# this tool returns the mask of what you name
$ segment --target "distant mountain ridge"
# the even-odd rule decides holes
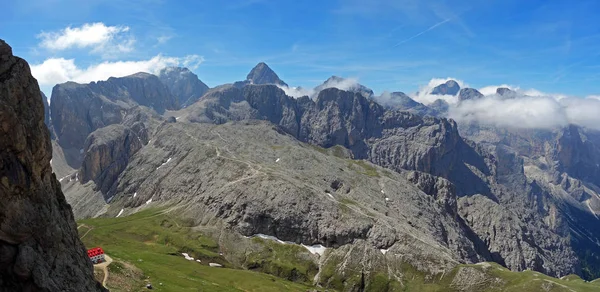
[[[182,109],[172,108],[161,117],[131,99],[100,100],[104,106],[130,102],[127,107],[116,107],[123,115],[111,122],[104,122],[89,133],[81,158],[86,165],[77,172],[88,181],[93,181],[102,198],[126,209],[144,207],[142,199],[131,199],[138,187],[143,200],[176,201],[187,196],[186,183],[166,173],[164,185],[159,170],[174,162],[193,173],[201,170],[187,164],[187,158],[171,159],[174,153],[182,155],[194,149],[180,147],[167,140],[170,135],[182,135],[193,129],[219,129],[236,132],[236,127],[258,120],[267,121],[275,126],[276,132],[291,136],[298,141],[330,149],[339,146],[346,148],[354,159],[362,159],[400,174],[439,204],[453,220],[453,231],[460,243],[436,237],[435,241],[443,246],[458,262],[494,261],[515,270],[531,269],[557,276],[575,273],[591,278],[600,275],[600,260],[591,255],[600,251],[593,243],[596,236],[572,227],[581,224],[592,230],[597,207],[597,169],[592,166],[598,160],[596,136],[588,133],[582,139],[582,131],[576,127],[556,137],[541,132],[521,133],[476,125],[459,124],[444,117],[451,106],[441,98],[429,105],[423,105],[401,92],[391,93],[383,106],[378,103],[383,97],[375,97],[369,88],[349,81],[345,89],[327,88],[326,83],[341,83],[349,80],[334,76],[315,88],[316,96],[292,98],[280,88],[288,86],[266,64],[262,63],[252,69],[246,80],[209,89],[200,99]],[[299,223],[299,217],[292,216],[279,206],[253,207],[250,215],[242,205],[229,212],[223,202],[215,203],[209,193],[197,191],[206,195],[198,207],[218,211],[215,220],[227,220],[248,234],[258,232],[311,244],[320,243],[336,249],[340,244],[350,244],[352,235],[361,240],[375,238],[362,227],[350,226],[349,237],[336,237],[335,243],[320,237],[307,237],[297,230],[271,229],[273,222]],[[477,89],[460,87],[456,81],[450,80],[432,89],[432,95],[453,95],[466,104],[484,97]],[[278,193],[277,188],[257,176],[285,181],[262,172],[263,167],[247,162],[249,177],[270,192]],[[219,180],[247,181],[242,177],[212,169],[210,174]],[[85,114],[71,112],[68,106],[55,113],[51,103],[51,114],[75,115],[74,120],[86,121]],[[272,212],[284,221],[269,221],[261,216],[266,212]],[[207,157],[226,155],[224,147],[215,152],[205,148]],[[81,194],[82,189],[70,182],[71,198]],[[179,142],[204,145],[192,135]],[[261,152],[252,154],[254,158],[263,162],[265,150],[257,144]],[[512,95],[511,91],[497,88],[498,96]],[[242,225],[235,216],[248,216]],[[168,100],[174,96],[165,90],[163,98]],[[157,181],[152,188],[144,187],[149,181]],[[236,148],[235,155],[245,155],[240,147]],[[137,172],[139,168],[155,170],[147,173]],[[81,210],[88,216],[99,211]],[[534,155],[522,149],[536,149]],[[109,132],[104,126],[116,124]],[[382,235],[386,243],[395,241]],[[206,124],[223,126],[204,128]],[[162,196],[160,189],[169,189]],[[167,180],[177,184],[166,185]],[[107,163],[116,159],[118,164]]]

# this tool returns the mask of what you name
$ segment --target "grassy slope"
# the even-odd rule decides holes
[[[226,267],[230,265],[219,255],[217,245],[213,240],[198,233],[189,230],[184,223],[174,219],[163,211],[157,210],[146,210],[128,217],[118,218],[100,218],[83,220],[79,222],[79,232],[86,247],[100,246],[112,257],[119,262],[124,262],[133,264],[143,272],[143,276],[130,277],[131,282],[141,289],[145,284],[148,276],[156,291],[306,291],[309,287],[288,281],[269,275],[250,271],[225,268],[215,268],[207,266],[209,262],[221,263]],[[110,276],[107,285],[112,291],[127,291],[122,284],[115,286]],[[195,258],[201,259],[202,263],[185,260],[180,252],[187,252]],[[110,269],[109,275],[118,274],[123,265],[118,264]],[[124,277],[118,277],[120,283]]]
[[[124,218],[98,218],[79,221],[79,232],[86,247],[101,246],[116,262],[110,266],[110,276],[107,286],[113,291],[140,291],[130,287],[143,287],[148,280],[154,285],[156,291],[306,291],[311,287],[262,273],[231,268],[230,264],[219,255],[219,247],[210,237],[191,231],[184,220],[178,220],[164,210],[146,210]],[[552,278],[537,272],[529,271],[515,273],[493,263],[488,265],[462,265],[443,275],[427,276],[406,265],[401,266],[406,279],[403,284],[395,281],[390,281],[384,273],[374,273],[369,280],[365,291],[456,291],[458,287],[452,283],[460,268],[470,268],[486,275],[484,280],[470,284],[466,291],[600,291],[600,282],[586,282],[575,276],[568,276],[561,279]],[[264,271],[289,278],[290,271],[295,270],[299,272],[296,280],[307,283],[317,271],[317,267],[309,264],[305,261],[290,261],[294,256],[286,254],[294,251],[293,247],[285,248],[274,243],[257,239],[253,241],[263,243],[269,251],[262,254],[248,254],[249,265],[262,263]],[[347,283],[360,281],[360,275],[348,275],[347,279],[336,278],[333,271],[336,267],[325,265],[323,269],[322,277],[330,288],[343,290]],[[185,260],[180,252],[186,252],[195,258],[201,259],[202,263]],[[207,266],[209,262],[221,263],[227,268],[212,268]]]

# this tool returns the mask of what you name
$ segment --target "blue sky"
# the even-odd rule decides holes
[[[522,1],[512,0],[490,1],[422,1],[416,0],[280,1],[258,0],[204,1],[118,0],[64,1],[24,1],[4,0],[3,16],[0,20],[0,37],[11,45],[15,54],[29,61],[44,91],[48,93],[54,82],[69,79],[83,81],[128,71],[124,68],[148,68],[154,70],[164,64],[186,64],[210,87],[242,79],[257,62],[265,61],[291,86],[313,87],[332,75],[356,78],[379,93],[385,90],[413,92],[433,78],[457,78],[476,88],[492,85],[507,84],[548,92],[579,96],[600,95],[600,22],[596,19],[600,11],[600,1]],[[71,40],[65,29],[81,29],[87,26],[97,30],[84,31],[86,40]]]

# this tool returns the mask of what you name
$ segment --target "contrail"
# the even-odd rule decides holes
[[[450,21],[452,19],[450,18],[442,21],[433,25],[425,30],[415,35],[400,42],[393,46],[396,47],[411,40],[420,36]]]

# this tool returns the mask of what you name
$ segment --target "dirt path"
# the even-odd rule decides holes
[[[94,229],[93,227],[89,227],[84,225],[79,226],[81,227],[85,227],[88,228],[88,229],[85,234],[80,237],[80,239],[83,239],[88,233]]]
[[[106,287],[106,283],[108,279],[108,264],[109,266],[112,262],[113,261],[111,257],[105,254],[105,259],[106,261],[102,263],[94,265],[94,269],[99,269],[103,271],[104,276],[102,284],[105,288]]]

